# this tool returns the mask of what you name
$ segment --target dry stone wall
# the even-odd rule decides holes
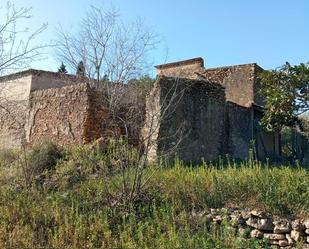
[[[309,248],[309,219],[301,219],[283,218],[258,210],[245,210],[234,208],[225,208],[221,209],[211,209],[204,212],[192,213],[191,218],[195,223],[204,223],[210,229],[217,228],[225,224],[225,226],[229,226],[235,234],[244,239],[248,239],[252,238],[257,239],[264,239],[269,245],[273,245],[277,248]],[[298,247],[301,245],[302,243],[302,247]]]

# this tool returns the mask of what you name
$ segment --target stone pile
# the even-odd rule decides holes
[[[303,248],[309,248],[309,219],[289,219],[277,217],[263,211],[253,210],[225,209],[210,209],[210,212],[204,213],[199,217],[205,219],[209,225],[221,225],[224,220],[235,229],[235,232],[243,237],[261,239],[267,240],[270,245],[274,245],[278,248],[294,248],[295,245],[303,244]]]

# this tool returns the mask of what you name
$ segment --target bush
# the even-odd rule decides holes
[[[44,142],[41,144],[36,146],[29,151],[22,154],[18,162],[18,165],[21,169],[20,176],[22,181],[27,185],[34,183],[35,179],[37,184],[42,183],[45,177],[44,174],[50,172],[55,169],[58,160],[62,158],[63,154],[62,150],[53,142]]]
[[[8,167],[18,158],[18,154],[17,151],[9,149],[2,149],[4,150],[0,150],[0,167]]]

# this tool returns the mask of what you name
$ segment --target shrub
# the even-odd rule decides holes
[[[62,158],[63,154],[62,150],[54,143],[48,141],[34,147],[28,152],[23,152],[18,162],[18,166],[21,170],[20,175],[24,184],[28,185],[33,184],[35,179],[37,184],[41,184],[44,179],[44,174],[53,170],[54,170],[58,160]]]
[[[8,167],[18,158],[18,154],[17,151],[9,149],[2,149],[4,150],[0,150],[0,167]]]

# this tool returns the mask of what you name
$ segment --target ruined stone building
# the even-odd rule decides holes
[[[260,86],[257,74],[264,70],[255,63],[206,69],[202,57],[156,66],[157,76],[156,88],[153,93],[159,101],[154,106],[155,112],[165,113],[167,118],[159,119],[157,131],[152,138],[153,142],[150,157],[154,160],[158,155],[175,154],[181,159],[188,162],[193,161],[200,161],[202,157],[206,160],[215,160],[221,155],[228,155],[234,158],[245,159],[250,151],[260,160],[281,158],[281,134],[265,131],[259,123],[263,113],[263,99],[259,93]],[[300,146],[296,146],[298,159],[305,163],[309,163],[309,154],[308,141],[303,138],[298,138]],[[181,100],[174,106],[168,101],[175,92],[180,92]],[[172,115],[166,114],[166,106],[173,110]]]
[[[263,131],[259,124],[263,108],[263,101],[258,92],[259,86],[257,75],[262,69],[256,64],[248,64],[208,69],[204,67],[204,63],[202,57],[188,60],[156,66],[157,78],[155,85],[146,99],[138,97],[139,93],[129,92],[130,96],[124,97],[122,101],[126,107],[133,106],[133,111],[123,110],[128,120],[129,114],[139,112],[139,118],[133,117],[132,126],[138,126],[135,131],[130,132],[130,138],[135,145],[138,137],[148,137],[150,152],[148,156],[148,160],[155,160],[161,157],[172,158],[176,156],[187,162],[196,162],[202,160],[216,160],[219,156],[228,154],[232,157],[242,159],[247,158],[250,148],[254,148],[255,155],[260,159],[280,157],[281,148],[280,134]],[[116,130],[121,133],[122,127],[109,124],[109,111],[108,106],[101,93],[90,81],[82,77],[57,73],[35,70],[29,70],[5,76],[0,78],[0,116],[0,147],[5,148],[19,148],[23,146],[31,146],[46,140],[52,140],[62,145],[77,144],[84,144],[105,136]],[[303,151],[300,160],[306,159],[308,152]]]

